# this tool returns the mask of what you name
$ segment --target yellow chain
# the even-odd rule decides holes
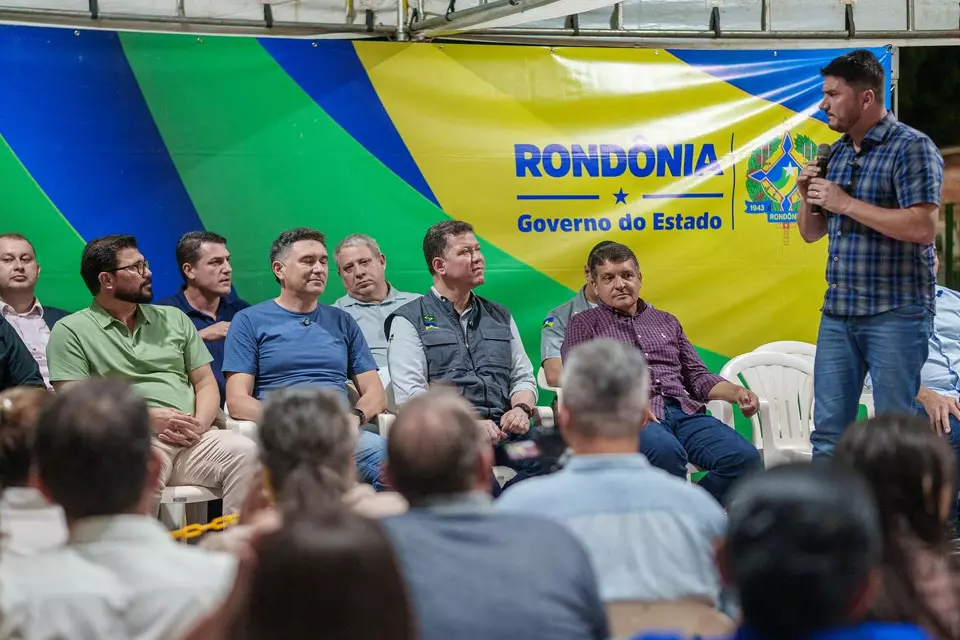
[[[199,537],[210,531],[221,531],[234,524],[239,520],[239,514],[229,514],[217,518],[206,524],[191,524],[181,529],[171,532],[171,536],[176,540],[185,541]]]

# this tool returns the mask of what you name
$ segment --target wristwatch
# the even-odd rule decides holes
[[[524,411],[529,417],[533,417],[534,411],[530,406],[525,403],[518,403],[512,408],[518,408]]]
[[[366,424],[367,420],[365,413],[360,409],[355,407],[350,411],[358,417],[361,425]]]

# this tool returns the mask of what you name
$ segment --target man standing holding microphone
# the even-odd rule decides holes
[[[925,135],[899,122],[884,106],[885,73],[877,58],[869,51],[857,50],[834,59],[822,71],[824,97],[819,107],[826,112],[830,128],[844,134],[831,148],[826,176],[822,178],[817,163],[810,164],[799,174],[798,183],[803,200],[797,217],[800,234],[808,244],[828,236],[827,287],[822,312],[814,371],[815,398],[814,421],[816,429],[811,435],[814,458],[832,457],[835,445],[848,425],[856,419],[865,375],[872,375],[876,412],[914,414],[935,304],[934,242],[941,194],[944,161],[934,143]]]

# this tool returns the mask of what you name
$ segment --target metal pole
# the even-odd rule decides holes
[[[906,25],[907,31],[913,31],[916,29],[915,20],[916,11],[915,4],[915,0],[906,0]]]
[[[491,21],[500,18],[511,16],[538,8],[555,4],[558,0],[496,0],[488,3],[453,12],[441,17],[429,18],[411,26],[410,31],[415,34],[432,36],[444,33],[454,33],[475,25]]]
[[[717,40],[713,30],[679,30],[669,31],[625,29],[619,31],[602,29],[580,29],[577,35],[572,29],[552,28],[525,28],[506,27],[490,29],[466,30],[461,31],[456,28],[442,30],[438,29],[433,33],[420,35],[431,37],[450,35],[502,37],[570,37],[578,35],[585,38],[640,39],[706,39]],[[723,30],[719,40],[851,40],[848,30],[826,31],[769,31],[749,30],[745,31]],[[946,40],[960,38],[960,29],[953,30],[901,32],[893,31],[870,31],[857,29],[855,33],[855,40],[908,40],[941,39]]]
[[[945,255],[945,280],[947,288],[956,289],[953,279],[954,263],[954,219],[953,215],[954,211],[954,203],[947,203],[945,207],[946,212],[945,227],[944,251]]]
[[[397,19],[396,40],[400,42],[406,41],[409,39],[408,32],[408,10],[407,0],[397,0]]]
[[[771,0],[762,0],[761,7],[761,30],[767,32],[772,31]]]
[[[616,3],[614,7],[613,20],[612,28],[615,30],[622,30],[624,27],[624,6],[622,1]]]

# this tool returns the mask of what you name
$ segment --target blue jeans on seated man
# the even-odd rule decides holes
[[[387,457],[385,441],[378,435],[360,428],[356,444],[354,457],[359,481],[370,484],[378,491],[384,490],[386,487],[383,482],[383,467]]]
[[[955,456],[957,476],[957,487],[960,488],[960,421],[952,415],[949,418],[950,422],[951,432],[944,437],[949,438]],[[951,502],[952,507],[949,519],[950,524],[959,529],[958,524],[958,502],[956,499]],[[928,421],[929,417],[922,405],[917,405],[917,415]]]
[[[911,305],[870,316],[838,316],[823,314],[820,323],[814,369],[814,430],[810,437],[815,459],[832,457],[836,445],[848,426],[857,419],[865,376],[869,371],[872,381],[875,411],[877,415],[888,413],[914,414],[916,407],[915,399],[920,387],[922,367],[927,358],[931,315],[924,307]]]
[[[716,418],[705,413],[687,414],[680,407],[679,402],[671,398],[664,398],[664,417],[659,423],[651,422],[641,431],[639,451],[647,457],[652,465],[679,477],[686,477],[688,461],[709,473],[698,483],[723,505],[728,490],[738,479],[754,470],[762,468],[762,459],[754,446],[734,430]]]

